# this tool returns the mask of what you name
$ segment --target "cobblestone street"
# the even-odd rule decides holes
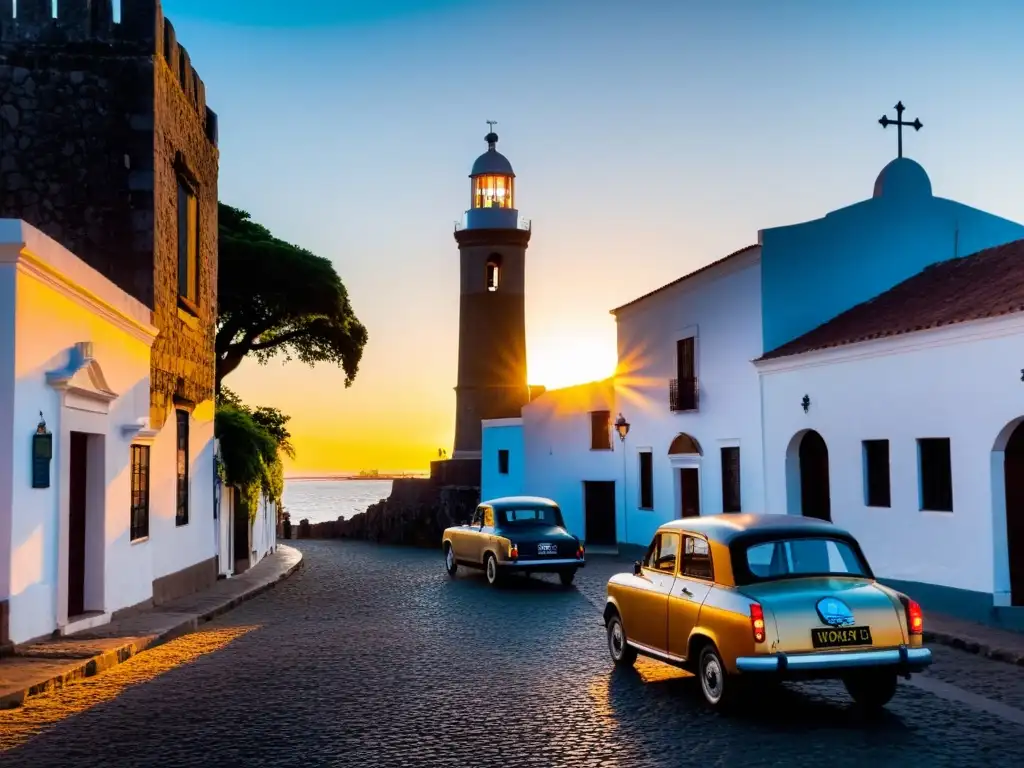
[[[552,577],[526,579],[503,590],[490,590],[480,574],[463,572],[452,582],[444,573],[440,553],[338,541],[300,541],[305,567],[275,588],[183,638],[136,657],[113,670],[0,715],[0,733],[25,734],[19,745],[0,755],[0,766],[350,766],[487,768],[491,766],[803,766],[1009,766],[1024,736],[1024,669],[934,645],[937,663],[926,679],[946,682],[944,698],[904,680],[886,715],[868,722],[852,709],[841,684],[791,686],[755,702],[748,712],[727,719],[708,712],[686,674],[653,662],[638,661],[637,672],[612,672],[599,619],[606,577],[625,564],[598,558],[577,576],[577,588],[562,589]],[[972,693],[1003,705],[1002,717],[966,702]]]

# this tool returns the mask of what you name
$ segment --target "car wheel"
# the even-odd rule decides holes
[[[568,587],[572,585],[576,573],[576,569],[567,569],[569,570],[560,571],[559,576],[561,583],[564,587]]]
[[[485,565],[485,571],[487,582],[492,586],[500,586],[501,580],[501,575],[498,568],[496,559],[493,554],[488,553],[486,556]]]
[[[733,704],[737,694],[738,681],[734,677],[727,674],[725,666],[718,651],[714,645],[709,643],[703,647],[699,655],[697,675],[699,679],[702,695],[709,706],[713,709],[720,711],[728,710]]]
[[[607,623],[607,636],[609,652],[615,664],[627,667],[633,666],[637,659],[637,652],[632,646],[628,645],[624,628],[620,617],[616,612]]]
[[[458,566],[456,562],[452,545],[450,543],[446,543],[445,548],[445,564],[448,575],[453,578],[456,576]]]
[[[862,673],[844,678],[843,682],[848,692],[858,706],[868,710],[875,710],[883,708],[894,696],[898,682],[896,673],[881,672]]]

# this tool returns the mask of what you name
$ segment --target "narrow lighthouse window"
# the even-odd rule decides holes
[[[487,290],[492,292],[497,290],[499,282],[499,265],[493,261],[489,261],[487,264]]]

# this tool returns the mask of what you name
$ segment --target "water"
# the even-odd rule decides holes
[[[282,502],[294,526],[302,519],[308,519],[312,523],[332,521],[342,517],[347,519],[358,513],[365,512],[368,506],[390,496],[392,480],[302,480],[290,479],[285,482]]]

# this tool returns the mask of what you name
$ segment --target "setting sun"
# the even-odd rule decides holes
[[[616,343],[614,335],[605,333],[582,335],[578,332],[546,333],[542,339],[531,339],[528,353],[529,379],[532,384],[541,384],[549,390],[604,379],[614,374],[616,363]]]

